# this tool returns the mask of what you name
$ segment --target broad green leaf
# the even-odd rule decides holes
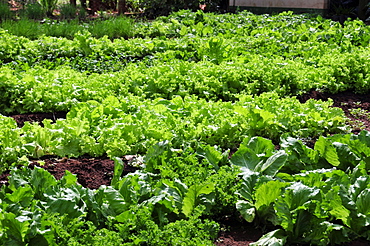
[[[254,108],[254,112],[260,115],[263,120],[261,123],[261,126],[263,121],[263,124],[268,124],[266,123],[270,121],[269,120],[274,118],[276,115],[266,110],[256,108],[255,110]]]
[[[274,207],[276,215],[275,220],[270,221],[275,225],[279,225],[283,227],[283,229],[289,232],[293,232],[294,228],[293,215],[288,203],[284,201],[282,201],[286,199],[279,199],[275,204],[274,202]]]
[[[70,134],[76,137],[82,136],[85,133],[90,129],[90,122],[86,118],[80,119],[76,117],[69,120],[68,123],[70,124],[70,128],[68,129]],[[96,110],[92,111],[95,112],[95,111]],[[73,146],[72,143],[71,146]]]
[[[274,154],[273,153],[275,149],[275,147],[271,140],[265,138],[259,137],[252,137],[248,142],[248,143],[243,142],[246,146],[254,151],[258,157],[269,157]]]
[[[181,209],[182,201],[183,197],[181,196],[181,192],[179,192],[179,190],[174,187],[167,187],[166,189],[162,191],[165,195],[163,200],[162,201],[166,208],[178,214]]]
[[[174,180],[174,181],[168,184],[164,181],[164,183],[168,188],[167,192],[166,190],[167,195],[165,199],[168,201],[171,201],[171,205],[175,207],[179,211],[175,210],[174,212],[177,213],[182,209],[182,205],[183,199],[187,191],[188,190],[186,185],[179,180],[177,179]]]
[[[77,182],[77,175],[71,173],[70,171],[66,170],[64,176],[60,179],[59,183],[64,187],[66,188],[71,187],[71,186],[76,184]]]
[[[45,235],[36,235],[36,236],[30,239],[29,245],[45,246],[49,246],[51,243],[52,242],[48,242],[48,240],[43,236]]]
[[[321,136],[318,139],[315,144],[314,149],[318,151],[323,158],[329,162],[327,163],[329,163],[334,166],[338,166],[340,163],[338,155],[335,148],[329,140]]]
[[[370,219],[370,189],[368,188],[364,190],[358,195],[356,202],[356,205],[359,213],[366,215],[364,216],[369,216]]]
[[[118,182],[119,181],[122,174],[124,170],[124,164],[121,158],[117,157],[113,157],[112,159],[114,160],[114,168],[113,177],[111,182],[111,186],[117,188]]]
[[[319,224],[313,228],[315,240],[319,244],[328,245],[329,243],[332,245],[341,245],[346,242],[351,241],[351,239],[353,231],[347,227],[340,224],[338,224],[332,223],[328,221],[324,221]]]
[[[357,178],[356,179],[353,185],[350,185],[349,189],[348,187],[348,192],[349,192],[353,201],[356,201],[359,196],[360,193],[368,187],[370,177],[368,176],[361,176]]]
[[[282,192],[282,188],[283,188],[289,185],[289,183],[282,182],[280,181],[271,181],[262,184],[256,189],[255,193],[255,197],[256,203],[255,201],[255,206],[257,210],[261,207],[264,206],[268,206],[272,203],[275,202],[278,197],[281,196]]]
[[[240,167],[242,172],[247,171],[256,171],[256,168],[260,162],[262,162],[261,158],[259,158],[255,152],[249,148],[243,145],[240,146],[240,147],[233,155],[230,159],[230,161],[232,164]]]
[[[370,147],[370,132],[368,131],[361,131],[358,135],[358,139],[362,140],[360,141],[366,144],[369,149]]]
[[[295,177],[295,181],[299,181],[306,185],[310,187],[319,187],[322,189],[324,189],[326,185],[327,180],[325,179],[327,178],[326,174],[330,172],[330,173],[334,171],[334,169],[318,169],[310,171],[312,170],[306,172],[300,173],[294,176]],[[326,189],[330,189],[330,187],[331,186],[327,185],[329,187]]]
[[[15,239],[17,244],[13,244],[16,245],[24,245],[23,243],[25,242],[25,238],[29,230],[30,222],[30,218],[24,219],[20,217],[16,217],[16,215],[12,213],[5,213],[4,215],[4,219],[2,222],[2,228],[6,228],[8,235],[10,235]]]
[[[339,190],[340,188],[341,187],[338,186],[334,187],[325,194],[325,201],[322,202],[327,202],[329,206],[327,209],[329,213],[337,219],[338,219],[342,220],[345,225],[349,226],[350,214],[350,210],[349,210],[344,206],[341,198],[339,194]],[[325,206],[325,204],[322,205]]]
[[[293,236],[295,240],[300,239],[305,235],[312,233],[311,232],[311,227],[319,222],[321,220],[316,219],[316,218],[312,213],[312,212],[302,208],[296,211],[294,211],[295,215],[295,220],[293,221],[293,225],[294,229],[293,232]]]
[[[281,140],[281,146],[285,151],[289,153],[288,157],[288,161],[293,164],[293,163],[300,162],[304,164],[305,166],[310,165],[316,164],[318,161],[318,152],[308,147],[302,143],[302,141],[295,138],[290,137],[286,137]]]
[[[59,156],[63,156],[74,157],[80,156],[82,154],[81,151],[81,142],[77,139],[69,140],[68,138],[64,139],[69,142],[64,143],[63,141],[61,144],[57,146],[55,146],[54,153]]]
[[[151,147],[147,152],[147,153],[144,158],[144,161],[146,165],[146,170],[149,172],[153,172],[155,171],[158,159],[161,159],[161,156],[170,148],[170,144],[169,141],[166,140],[166,141],[159,142]]]
[[[364,140],[359,136],[350,134],[350,139],[347,141],[341,141],[341,139],[338,141],[337,142],[343,143],[348,145],[350,149],[357,157],[357,158],[361,158],[365,161],[366,157],[370,156],[370,147],[367,146],[366,140]]]
[[[198,205],[200,197],[203,194],[207,194],[205,195],[212,193],[214,190],[214,185],[212,184],[198,184],[200,185],[195,184],[190,187],[183,200],[182,212],[188,217],[189,217],[196,206]]]
[[[359,163],[360,159],[360,158],[353,153],[347,144],[340,143],[338,142],[334,142],[333,145],[336,149],[337,154],[340,161],[342,165],[344,165],[343,169],[347,169],[349,167],[353,167],[357,165]]]
[[[285,191],[284,195],[280,200],[284,201],[284,203],[286,203],[289,208],[289,210],[294,210],[305,205],[307,201],[308,202],[309,202],[319,194],[320,190],[317,188],[312,188],[305,185],[299,182],[294,182],[293,184],[285,189]]]
[[[194,27],[197,32],[198,35],[202,35],[203,27],[204,29],[204,24],[202,22],[198,22]]]
[[[248,108],[241,106],[234,106],[234,109],[236,113],[244,116],[248,116],[249,110]]]
[[[197,151],[197,154],[203,157],[204,158],[217,170],[219,169],[219,164],[223,157],[222,153],[220,152],[214,147],[207,145],[205,146],[200,146]]]
[[[182,183],[177,180],[177,185],[172,184],[174,183],[168,182],[163,182],[162,186],[161,186],[154,191],[155,195],[150,198],[143,203],[145,205],[151,204],[154,205],[158,203],[164,205],[168,210],[177,214],[181,211],[183,198],[184,195],[182,191],[181,186],[179,189],[179,184]],[[161,209],[158,205],[155,210]]]
[[[29,206],[34,197],[34,193],[32,189],[29,185],[25,185],[24,187],[20,187],[12,193],[10,194],[11,193],[6,194],[6,197],[12,202],[16,204],[20,203],[23,207],[25,207]]]
[[[264,235],[256,242],[249,244],[252,246],[284,246],[288,237],[282,229],[278,229],[273,231],[272,231]]]
[[[119,191],[122,196],[127,204],[138,204],[142,202],[143,200],[148,199],[148,196],[151,196],[154,188],[153,188],[151,183],[149,182],[150,178],[150,174],[142,172],[135,172],[137,173],[127,175],[121,180],[120,180],[118,185],[119,187]]]
[[[112,211],[112,213],[111,215],[115,216],[125,211],[128,207],[122,195],[116,190],[111,187],[109,187],[101,186],[98,191],[103,193],[105,202],[107,202],[109,205],[110,211]]]
[[[267,159],[262,165],[260,172],[267,175],[275,176],[278,172],[284,165],[285,164],[288,157],[288,155],[282,150],[279,151]]]
[[[16,190],[18,187],[23,186],[27,184],[29,184],[29,180],[31,176],[31,170],[27,168],[17,169],[16,168],[12,170],[10,174],[11,174],[9,178],[9,188],[13,190]]]
[[[81,196],[80,192],[75,185],[70,188],[54,188],[52,193],[51,190],[48,194],[44,194],[48,201],[47,204],[50,211],[54,213],[65,214],[73,218],[76,218],[80,216],[85,212],[86,206]]]
[[[42,168],[36,167],[31,172],[31,177],[29,181],[35,192],[35,197],[40,198],[43,196],[46,191],[47,190],[54,186],[56,186],[57,182],[55,178],[49,172]]]
[[[135,216],[135,215],[132,211],[128,210],[127,210],[123,212],[119,215],[115,217],[115,220],[118,222],[123,223],[127,223],[131,221],[132,220],[134,220]]]
[[[249,201],[239,200],[238,202],[237,200],[236,206],[237,210],[241,213],[242,217],[248,222],[253,222],[256,213],[255,208]]]
[[[124,198],[125,202],[129,204],[133,204],[138,203],[139,197],[139,193],[140,187],[138,183],[139,181],[138,182],[139,177],[135,175],[136,176],[128,176],[123,179],[119,181],[119,191]]]
[[[246,200],[250,201],[250,202],[254,201],[255,192],[255,188],[260,175],[258,174],[260,173],[252,172],[247,172],[243,173],[241,186],[239,190],[236,193],[240,196]]]
[[[188,30],[186,26],[184,25],[183,25],[180,31],[179,32],[179,33],[181,36],[185,36],[188,32]]]
[[[208,25],[204,27],[202,31],[203,36],[208,35],[206,34],[211,34],[213,31],[212,27],[209,25]]]

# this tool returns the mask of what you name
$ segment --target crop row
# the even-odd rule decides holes
[[[209,102],[190,97],[177,97],[171,100],[160,99],[143,101],[141,98],[133,97],[118,99],[112,96],[108,97],[101,103],[90,101],[78,104],[69,111],[66,119],[59,119],[53,124],[48,120],[44,120],[43,125],[26,123],[22,128],[17,128],[15,121],[9,117],[2,116],[1,131],[4,133],[0,139],[2,164],[15,162],[19,158],[24,156],[37,158],[46,155],[69,156],[80,156],[86,154],[93,156],[101,156],[105,154],[112,156],[143,153],[155,143],[163,141],[171,141],[177,149],[187,144],[204,143],[219,146],[224,149],[234,149],[245,135],[264,136],[277,142],[282,134],[289,133],[293,136],[305,138],[315,138],[319,135],[346,131],[344,113],[339,108],[331,108],[331,102],[317,102],[310,100],[302,105],[296,98],[280,99],[276,93],[265,93],[258,97],[247,96],[241,97],[236,103],[226,102]]]
[[[60,66],[53,70],[40,67],[29,68],[25,67],[23,71],[4,66],[0,70],[0,91],[2,95],[0,110],[3,114],[37,112],[68,111],[75,103],[90,100],[100,101],[108,95],[123,96],[133,95],[150,99],[161,98],[170,99],[176,96],[194,95],[209,100],[235,101],[242,95],[258,95],[265,92],[274,91],[282,97],[302,94],[313,89],[328,91],[334,93],[339,91],[352,90],[360,92],[365,92],[370,88],[368,68],[370,67],[368,56],[361,53],[353,54],[350,58],[347,54],[333,53],[322,56],[320,61],[317,65],[313,65],[307,60],[299,60],[291,61],[280,58],[267,59],[256,55],[248,57],[246,61],[226,62],[217,65],[209,61],[205,61],[197,63],[177,60],[166,62],[153,62],[149,67],[145,62],[129,64],[122,67],[120,71],[101,74],[89,74],[76,71],[70,67]]]
[[[288,243],[306,243],[317,245],[339,244],[357,237],[363,237],[369,239],[369,231],[368,222],[370,214],[368,204],[370,193],[368,168],[369,144],[369,132],[362,132],[357,136],[343,135],[337,135],[327,138],[320,137],[313,150],[304,146],[298,140],[291,138],[285,139],[282,143],[284,152],[286,147],[290,150],[286,156],[282,153],[269,154],[264,144],[265,140],[254,138],[243,142],[244,149],[240,148],[231,159],[232,163],[242,166],[242,180],[241,189],[237,192],[242,199],[238,201],[236,206],[246,220],[251,222],[257,218],[278,227],[265,235],[253,245],[270,245],[277,241],[279,246]],[[304,163],[306,171],[291,175],[285,168],[286,162],[290,162],[287,169]],[[321,163],[312,169],[310,163]],[[255,157],[266,155],[261,159]],[[329,163],[336,168],[330,167]],[[325,161],[319,159],[324,157]]]
[[[363,131],[358,136],[348,135],[336,135],[326,138],[320,137],[313,149],[307,147],[300,140],[289,137],[282,138],[280,150],[276,150],[274,144],[269,140],[259,137],[246,137],[235,154],[228,160],[229,151],[222,151],[215,146],[204,144],[178,149],[167,141],[155,145],[139,163],[141,170],[124,177],[120,177],[123,170],[123,164],[121,158],[115,158],[115,171],[111,186],[102,186],[96,190],[90,190],[82,187],[76,183],[77,178],[67,171],[64,177],[58,181],[49,173],[41,168],[30,169],[24,168],[12,170],[9,186],[0,190],[0,235],[3,242],[20,245],[32,243],[79,245],[97,245],[100,241],[110,245],[159,245],[212,245],[219,229],[218,224],[208,218],[234,212],[235,206],[247,221],[257,220],[269,227],[279,227],[264,236],[253,245],[283,245],[287,242],[292,243],[311,243],[317,245],[333,244],[346,242],[358,237],[368,237],[368,221],[370,214],[368,206],[369,194],[368,156],[370,152],[370,133]],[[300,166],[308,170],[298,173]]]
[[[17,35],[15,26],[17,22],[11,24],[7,31],[1,30],[1,58],[16,59],[15,55],[22,53],[35,56],[45,53],[50,55],[54,53],[60,57],[76,56],[81,53],[87,55],[93,53],[106,54],[110,53],[117,54],[139,55],[161,51],[174,50],[187,50],[191,53],[200,48],[215,37],[223,39],[230,50],[235,50],[235,54],[255,53],[265,55],[293,56],[312,55],[312,51],[322,54],[328,48],[334,50],[339,49],[350,53],[353,47],[365,47],[369,44],[370,36],[370,28],[359,21],[346,22],[343,28],[339,23],[319,18],[310,18],[287,13],[275,16],[259,16],[244,12],[234,15],[221,15],[192,13],[185,11],[151,22],[139,22],[130,24],[137,34],[128,39],[97,35],[93,35],[84,25],[76,25],[83,29],[73,32],[69,31],[70,39],[57,35],[41,35],[35,40],[30,40],[27,36]],[[58,25],[68,25],[67,23],[52,23],[52,29],[57,29]],[[84,49],[84,44],[90,45],[90,49]],[[39,29],[50,24],[42,23]],[[104,30],[109,29],[109,23],[107,23]]]
[[[366,46],[369,40],[370,28],[360,21],[348,21],[342,26],[337,22],[325,19],[319,16],[301,15],[294,15],[290,12],[286,12],[279,15],[255,15],[246,11],[235,14],[225,14],[221,15],[212,13],[194,12],[184,10],[172,14],[166,17],[160,17],[153,21],[133,20],[129,18],[122,17],[86,22],[73,21],[69,22],[47,20],[40,23],[26,20],[12,21],[4,21],[0,24],[0,28],[7,30],[12,34],[18,36],[22,36],[33,40],[42,38],[44,36],[62,37],[72,39],[78,32],[89,31],[96,38],[100,38],[106,35],[109,39],[130,38],[154,38],[158,37],[177,38],[187,35],[209,37],[221,35],[227,38],[235,36],[253,36],[258,39],[261,36],[271,36],[280,41],[292,42],[301,41],[316,41],[334,44],[350,43],[356,45],[361,45]]]

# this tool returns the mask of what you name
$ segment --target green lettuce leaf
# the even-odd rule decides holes
[[[329,163],[334,166],[339,166],[340,164],[340,162],[336,149],[328,139],[321,136],[318,139],[315,144],[314,149],[318,151],[320,155],[321,156]]]
[[[279,229],[272,231],[264,235],[256,242],[249,244],[252,246],[284,246],[286,242],[287,238],[287,236],[283,230],[282,229]]]
[[[200,203],[202,196],[203,195],[207,195],[213,192],[214,190],[214,184],[195,184],[190,187],[185,196],[183,200],[182,212],[188,217],[189,217],[196,206]],[[205,197],[202,198],[206,198],[204,202],[201,204],[207,203],[211,203],[213,202]]]

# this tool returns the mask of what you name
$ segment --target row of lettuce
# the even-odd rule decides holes
[[[107,56],[111,59],[129,60],[134,58],[141,59],[146,57],[170,60],[174,58],[185,60],[199,61],[208,58],[216,63],[237,58],[246,58],[252,54],[264,56],[271,58],[280,57],[290,60],[296,58],[309,59],[311,63],[316,64],[321,56],[331,52],[340,53],[365,52],[370,40],[370,28],[360,21],[348,21],[342,26],[338,23],[318,17],[316,18],[289,13],[273,16],[264,15],[260,16],[245,12],[234,14],[215,15],[210,13],[206,14],[200,12],[194,13],[187,11],[182,11],[167,17],[160,18],[151,22],[140,22],[132,23],[132,28],[138,33],[128,39],[123,37],[93,36],[84,25],[79,25],[82,29],[76,32],[68,31],[72,34],[69,39],[58,35],[50,36],[41,35],[34,40],[16,33],[15,22],[6,29],[1,29],[0,50],[0,58],[2,64],[14,62],[26,62],[30,64],[47,60],[51,63],[57,63],[58,58],[86,58],[103,60]],[[64,23],[52,23],[54,29]],[[100,28],[108,32],[108,26]],[[39,25],[48,26],[47,22]]]
[[[22,156],[38,158],[47,155],[75,157],[84,155],[97,156],[107,155],[111,157],[132,154],[145,154],[148,149],[157,142],[170,141],[179,149],[188,144],[203,143],[219,146],[223,149],[235,149],[245,136],[262,136],[270,139],[277,143],[281,135],[288,134],[305,139],[316,138],[322,135],[344,132],[350,130],[346,125],[346,119],[342,110],[331,107],[331,101],[318,101],[310,100],[303,104],[294,98],[279,98],[276,93],[265,93],[260,96],[243,96],[236,102],[214,102],[192,97],[176,97],[171,100],[162,99],[146,100],[133,96],[119,99],[112,96],[107,97],[102,103],[91,101],[80,103],[73,107],[68,113],[66,119],[59,119],[54,123],[49,120],[44,120],[42,126],[37,123],[32,124],[27,121],[22,128],[18,128],[14,118],[1,116],[1,130],[2,134],[0,138],[1,153],[0,160],[5,168]]]
[[[271,140],[259,137],[246,137],[236,152],[229,159],[229,151],[224,151],[217,147],[200,143],[193,147],[189,144],[186,148],[176,149],[170,141],[161,142],[153,146],[141,162],[141,170],[121,178],[123,163],[119,157],[112,158],[115,162],[114,177],[110,186],[102,186],[96,190],[90,190],[79,185],[76,177],[67,171],[64,177],[58,181],[49,173],[41,168],[30,169],[22,168],[12,170],[8,186],[2,188],[0,194],[0,220],[2,225],[0,232],[2,242],[6,245],[99,245],[103,243],[109,245],[213,245],[221,226],[213,218],[229,215],[238,211],[246,221],[262,225],[271,230],[252,245],[284,245],[288,243],[308,243],[314,245],[341,244],[361,237],[369,238],[369,222],[370,213],[368,202],[370,196],[369,177],[370,133],[364,131],[357,135],[335,135],[331,137],[320,137],[313,148],[309,148],[298,139],[290,137],[281,137],[281,148],[277,151]]]
[[[310,18],[287,13],[275,16],[257,16],[247,12],[231,15],[200,14],[183,11],[147,24],[146,30],[164,29],[155,35],[146,34],[139,38],[124,39],[120,38],[112,40],[107,37],[95,38],[87,31],[76,33],[72,39],[44,36],[34,40],[11,34],[7,31],[1,29],[0,46],[0,61],[2,65],[0,73],[2,99],[2,114],[44,111],[68,111],[74,101],[98,100],[102,95],[95,95],[100,91],[115,95],[125,95],[129,93],[146,98],[155,98],[159,97],[170,99],[174,96],[196,95],[207,100],[236,100],[239,94],[260,94],[264,92],[275,91],[281,96],[294,96],[315,89],[334,93],[339,91],[352,90],[362,93],[369,89],[369,52],[367,48],[370,38],[368,27],[357,21],[346,22],[344,27],[337,23],[319,18]],[[62,92],[53,92],[54,88]],[[34,97],[33,101],[27,97]]]
[[[304,41],[315,41],[326,42],[332,44],[350,43],[356,45],[361,45],[365,46],[369,40],[370,28],[366,26],[363,22],[356,20],[345,22],[343,26],[337,22],[322,18],[321,16],[309,15],[295,15],[291,12],[287,12],[277,15],[255,15],[247,11],[239,12],[236,14],[225,14],[205,13],[201,11],[196,12],[192,12],[188,10],[183,10],[164,17],[160,17],[152,21],[148,21],[140,19],[135,20],[121,16],[104,20],[99,20],[86,22],[72,21],[61,21],[45,20],[41,22],[37,22],[25,19],[17,21],[3,21],[0,25],[1,29],[8,30],[10,34],[27,38],[33,40],[41,39],[45,36],[73,39],[77,33],[87,31],[95,38],[99,38],[106,36],[111,40],[121,39],[156,38],[160,37],[171,38],[177,38],[190,35],[196,38],[199,36],[203,37],[222,36],[228,38],[238,36],[253,36],[257,34],[264,36],[271,35],[280,41],[289,42]]]
[[[3,185],[0,190],[0,245],[212,245],[221,229],[217,219],[241,214],[245,220],[265,229],[266,234],[254,245],[281,245],[292,243],[308,243],[316,245],[338,244],[360,238],[369,239],[369,197],[370,134],[366,131],[353,135],[342,110],[332,107],[332,101],[309,101],[302,103],[295,97],[313,89],[332,92],[351,90],[361,93],[369,91],[369,28],[358,21],[347,22],[342,26],[332,21],[287,13],[274,16],[258,16],[247,12],[220,15],[181,11],[151,22],[132,23],[134,32],[128,39],[113,37],[93,37],[89,31],[77,31],[67,38],[42,36],[32,39],[0,30],[0,133],[0,172],[12,170],[8,185]],[[91,157],[107,156],[116,162],[112,184],[92,191],[77,184],[77,177],[68,172],[60,181],[41,168],[28,169],[29,160],[40,158],[47,155],[57,158],[87,155]],[[45,120],[40,124],[31,122],[19,127],[10,115],[18,113],[68,111],[66,119]],[[124,177],[122,158],[126,155],[134,156],[138,171]]]
[[[100,102],[109,95],[120,96],[136,96],[146,99],[164,98],[169,100],[178,96],[184,97],[193,95],[199,98],[215,101],[236,101],[240,96],[255,95],[273,91],[281,97],[301,95],[312,90],[319,90],[334,93],[341,91],[351,90],[360,93],[366,92],[370,87],[368,70],[370,66],[369,51],[367,53],[347,54],[334,53],[323,55],[320,62],[316,65],[307,65],[310,61],[297,59],[293,61],[277,58],[269,59],[252,54],[243,61],[224,62],[218,65],[209,61],[195,62],[176,60],[166,62],[152,61],[150,65],[144,62],[130,63],[121,67],[119,71],[100,74],[77,71],[69,66],[63,65],[53,69],[48,69],[44,67],[34,67],[22,66],[22,70],[6,66],[0,67],[0,91],[2,95],[0,102],[0,113],[5,114],[10,114],[36,112],[45,112],[68,111],[79,102],[85,102],[89,100],[95,100]],[[99,62],[93,66],[100,66]]]

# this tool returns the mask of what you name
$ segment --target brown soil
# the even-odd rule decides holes
[[[18,127],[23,127],[25,122],[31,122],[29,123],[38,122],[41,126],[44,119],[49,119],[53,121],[51,122],[55,122],[58,119],[65,119],[67,113],[65,112],[54,112],[52,113],[37,113],[27,114],[13,115],[10,117],[14,118],[17,123]]]
[[[252,223],[248,223],[244,222],[242,218],[235,218],[231,217],[229,218],[222,218],[219,222],[223,227],[215,243],[216,246],[248,246],[250,243],[255,242],[263,235],[262,228],[256,228]]]
[[[98,189],[102,185],[109,186],[113,177],[114,161],[106,157],[92,158],[87,157],[73,158],[66,158],[44,157],[42,162],[38,161],[33,161],[29,166],[30,168],[34,168],[34,166],[42,167],[50,172],[58,180],[62,178],[66,170],[70,171],[72,173],[77,175],[78,183],[85,187],[92,189]],[[124,168],[123,175],[133,172],[138,169],[129,165],[127,158],[123,158],[124,162]]]
[[[32,169],[36,166],[44,168],[48,171],[57,179],[61,179],[67,170],[77,176],[77,182],[84,187],[92,189],[98,189],[102,185],[109,186],[113,177],[114,165],[114,161],[106,157],[98,157],[94,158],[90,157],[68,158],[61,158],[53,156],[45,156],[37,160],[31,161],[28,167]],[[124,170],[122,175],[126,175],[131,172],[135,172],[138,168],[128,164],[135,157],[129,155],[122,158],[124,165]],[[4,172],[0,177],[0,186],[7,183],[7,177],[9,176],[9,172]]]
[[[78,181],[81,185],[92,189],[96,189],[101,185],[109,185],[113,176],[114,164],[112,160],[103,157],[97,158],[82,157],[80,158],[67,158],[45,157],[41,159],[45,164],[41,165],[59,180],[67,170],[77,175]],[[353,133],[357,133],[361,130],[365,129],[370,131],[370,113],[370,99],[370,93],[359,95],[349,92],[345,92],[333,95],[313,91],[298,98],[302,103],[309,99],[326,100],[331,97],[334,102],[333,106],[342,108],[349,119],[348,123],[353,129]],[[238,219],[227,218],[229,219],[222,219],[221,223],[225,229],[223,229],[215,243],[218,246],[246,246],[260,238],[262,234],[261,230],[257,229],[250,224],[242,222]],[[54,121],[59,118],[65,118],[66,113],[44,113],[42,114],[31,114],[15,115],[11,116],[17,121],[19,127],[23,126],[25,121],[40,122],[44,119],[50,119]],[[370,246],[370,242],[365,240],[357,240],[344,245],[351,246]],[[137,169],[127,164],[132,156],[123,157],[125,165],[125,174],[135,171]],[[7,183],[7,173],[0,176],[0,186]],[[30,165],[30,167],[39,166],[42,162],[35,160]],[[354,113],[353,109],[362,110]]]

